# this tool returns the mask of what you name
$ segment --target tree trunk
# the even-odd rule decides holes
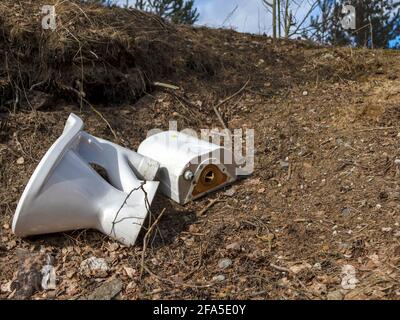
[[[276,39],[277,32],[275,31],[277,31],[276,24],[277,19],[276,18],[276,11],[277,7],[276,2],[278,0],[273,0],[272,10],[272,14],[273,22],[272,20],[273,28],[273,38]]]
[[[277,13],[278,23],[277,21],[278,27],[278,38],[281,38],[281,0],[277,0]]]
[[[286,0],[285,5],[284,23],[284,28],[285,38],[288,38],[289,33],[290,29],[291,18],[289,12],[289,0]]]

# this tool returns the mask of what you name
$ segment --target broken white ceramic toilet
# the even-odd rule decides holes
[[[149,210],[150,205],[157,190],[159,182],[153,181],[157,173],[159,166],[157,162],[113,143],[93,136],[83,131],[83,123],[81,119],[72,113],[68,119],[62,134],[46,153],[31,177],[23,193],[14,216],[12,229],[16,235],[21,237],[79,229],[94,228],[127,245],[134,244]],[[105,169],[109,182],[93,169],[91,164],[95,164]]]
[[[216,190],[233,182],[237,179],[236,172],[237,167],[231,150],[187,134],[182,132],[174,131],[167,131],[152,135],[143,141],[138,148],[138,153],[144,156],[155,160],[161,165],[156,179],[160,181],[160,191],[164,194],[180,204],[185,204],[206,194]]]

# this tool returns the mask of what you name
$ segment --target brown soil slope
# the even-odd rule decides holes
[[[153,16],[135,11],[79,6],[68,0],[59,6],[58,28],[54,32],[40,30],[39,1],[20,1],[24,6],[7,0],[0,4],[0,256],[0,298],[48,298],[67,299],[84,298],[96,289],[119,280],[123,283],[114,295],[120,299],[192,298],[241,299],[316,299],[337,298],[398,299],[400,295],[400,206],[399,165],[400,109],[400,54],[386,50],[378,51],[323,47],[300,41],[273,41],[269,38],[221,30],[173,26]],[[222,127],[212,107],[239,90],[243,90],[218,108],[228,128],[255,128],[256,165],[253,175],[225,189],[185,206],[179,206],[160,195],[156,197],[152,211],[152,220],[166,208],[143,256],[142,236],[134,248],[124,248],[94,231],[81,231],[22,239],[13,236],[10,227],[17,202],[31,174],[45,152],[60,134],[70,111],[82,117],[88,132],[134,149],[146,135],[147,130],[159,127],[167,130],[169,120],[176,120],[180,129]],[[54,291],[35,290],[32,278],[23,274],[20,263],[47,253],[53,255],[58,287]],[[91,256],[107,259],[110,267],[108,274],[100,279],[81,274],[80,263]],[[343,289],[343,266],[354,266],[358,282],[351,288]],[[178,90],[156,86],[154,81],[178,85]],[[219,266],[220,259],[230,259],[232,264],[223,270]]]

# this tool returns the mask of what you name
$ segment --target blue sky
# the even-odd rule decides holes
[[[262,4],[262,0],[195,0],[195,4],[200,14],[199,21],[195,24],[204,25],[216,28],[222,27],[229,28],[233,28],[240,32],[261,33],[272,34],[271,21],[271,15]],[[297,12],[297,16],[300,20],[309,7],[307,1]],[[118,0],[118,3],[125,4],[127,0]],[[229,18],[228,16],[237,5],[237,8]]]
[[[195,24],[200,25],[204,25],[215,28],[232,28],[240,32],[261,33],[272,34],[271,20],[271,15],[263,5],[261,0],[195,0],[195,5],[200,14],[199,21]],[[297,21],[302,21],[303,17],[309,10],[313,1],[307,0],[302,2],[302,6],[293,8]],[[127,0],[116,0],[121,4],[125,4]],[[395,43],[396,39],[391,44],[392,47]],[[132,5],[135,0],[131,0]],[[400,42],[400,36],[397,40]]]
[[[260,0],[236,0],[232,1],[222,0],[196,0],[196,5],[200,13],[200,18],[197,24],[206,25],[213,27],[223,27],[234,28],[238,31],[243,32],[260,33],[258,32],[270,34],[271,32],[271,15],[266,10]],[[230,17],[227,16],[234,10],[237,5],[237,8]]]

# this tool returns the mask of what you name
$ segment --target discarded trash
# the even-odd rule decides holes
[[[141,143],[138,149],[138,153],[155,160],[160,163],[160,170],[158,174],[158,180],[161,182],[160,189],[162,193],[180,204],[184,204],[190,201],[222,187],[236,180],[236,166],[232,152],[225,148],[177,131],[167,131],[153,135],[149,137]]]
[[[42,277],[41,285],[44,290],[55,290],[56,288],[56,274],[55,269],[53,265],[53,260],[52,258],[48,253],[46,259],[46,264],[42,267],[41,271]]]
[[[140,155],[135,152],[89,134],[83,131],[83,123],[81,119],[72,113],[68,119],[63,133],[45,154],[29,181],[18,204],[13,221],[12,229],[15,234],[22,237],[26,236],[87,228],[94,228],[120,241],[126,245],[134,245],[157,189],[159,182],[153,181],[160,165],[155,161]],[[110,183],[103,178],[89,165],[96,164],[105,169]],[[138,177],[147,180],[142,182]]]
[[[83,261],[82,262],[80,266],[80,270],[82,274],[88,277],[103,278],[108,276],[109,271],[109,267],[107,262],[104,258],[91,257]]]
[[[351,265],[346,265],[342,266],[342,273],[341,271],[342,278],[341,285],[343,289],[347,290],[351,289],[355,289],[357,284],[359,283],[359,281],[356,276],[356,269]]]
[[[18,258],[18,267],[16,277],[10,286],[11,290],[15,290],[15,299],[28,299],[37,292],[40,292],[43,288],[42,286],[43,274],[41,271],[44,267],[50,261],[50,257],[48,254],[40,252],[32,252],[28,250],[24,249],[17,249],[16,254]]]

